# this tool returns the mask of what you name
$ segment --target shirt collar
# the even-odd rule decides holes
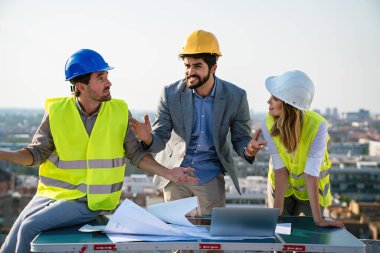
[[[76,99],[76,105],[80,113],[81,114],[87,117],[90,116],[97,116],[102,106],[102,103],[101,103],[99,108],[98,111],[94,112],[96,113],[91,114],[91,115],[84,111],[81,105],[80,105],[78,97],[74,98]]]
[[[215,96],[216,86],[217,85],[216,78],[214,78],[214,84],[210,94],[206,97],[213,97]],[[192,89],[193,94],[194,94],[198,96],[200,96],[196,91],[195,89]]]

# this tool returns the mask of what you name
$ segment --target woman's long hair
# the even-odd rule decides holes
[[[281,142],[286,149],[289,153],[293,153],[297,148],[300,142],[303,117],[302,111],[290,105],[283,102],[283,112],[281,116],[274,117],[274,123],[270,131],[271,136],[279,136]]]

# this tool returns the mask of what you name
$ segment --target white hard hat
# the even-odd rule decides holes
[[[308,110],[312,102],[314,95],[314,85],[310,78],[303,72],[296,70],[286,72],[279,76],[272,76],[266,79],[265,83],[266,87],[270,94],[280,99],[286,103],[298,109],[303,110]]]

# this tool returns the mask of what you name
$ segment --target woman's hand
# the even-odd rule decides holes
[[[329,220],[322,219],[319,221],[314,223],[318,226],[321,227],[336,227],[345,228],[344,224],[343,223],[339,221]]]

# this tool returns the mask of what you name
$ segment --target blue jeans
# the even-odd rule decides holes
[[[73,200],[54,200],[36,195],[23,210],[13,225],[0,250],[1,253],[21,253],[30,252],[30,242],[42,231],[84,223],[88,222],[95,219],[99,215],[100,211],[93,211],[87,208],[87,203]]]

